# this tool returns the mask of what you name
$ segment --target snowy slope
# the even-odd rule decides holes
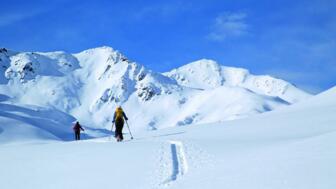
[[[18,143],[27,142],[33,142],[51,140],[56,141],[61,140],[65,140],[65,141],[73,139],[73,135],[71,131],[72,123],[76,119],[71,116],[52,108],[45,108],[36,106],[28,105],[18,105],[12,102],[8,96],[0,94],[0,144],[18,142]]]
[[[109,129],[113,113],[117,105],[122,105],[137,130],[164,128],[174,126],[206,123],[241,118],[260,113],[273,110],[307,98],[311,96],[286,82],[266,76],[255,76],[250,74],[245,69],[224,67],[212,61],[203,60],[190,64],[166,74],[157,73],[147,69],[143,66],[130,60],[119,52],[109,47],[92,48],[76,54],[70,54],[62,51],[45,53],[39,52],[16,52],[5,49],[0,50],[0,63],[2,67],[0,81],[0,93],[8,95],[18,104],[28,104],[46,107],[52,107],[72,115],[86,125],[102,129]]]
[[[306,189],[331,189],[336,187],[336,165],[334,161],[336,157],[336,116],[336,87],[328,91],[303,102],[277,110],[243,119],[190,127],[178,127],[148,132],[134,132],[135,140],[117,143],[106,138],[100,138],[78,142],[46,142],[42,144],[23,144],[1,145],[0,154],[7,154],[0,156],[0,177],[2,181],[1,186],[8,189],[53,188],[131,188],[196,188],[267,189],[281,189],[285,188]],[[126,140],[130,138],[127,134]]]
[[[33,143],[51,141],[73,141],[74,136],[72,128],[77,120],[72,116],[52,107],[43,107],[32,105],[27,105],[17,104],[14,99],[0,93],[0,144],[25,143]],[[87,125],[81,123],[86,130],[82,135],[84,139],[88,139],[98,137],[103,137],[111,134],[109,130],[93,128]]]
[[[257,76],[257,75],[250,74],[248,70],[240,68],[228,67],[223,66],[212,60],[203,59],[188,64],[164,74],[176,80],[181,85],[195,88],[206,89],[211,89],[216,88],[223,85],[230,86],[237,86],[251,90],[256,93],[264,95],[278,97],[290,103],[294,103],[307,98],[311,96],[309,94],[295,87],[291,84],[283,80],[274,78],[270,76],[266,75]]]
[[[170,140],[178,140],[190,142],[207,152],[210,160],[200,171],[195,168],[192,172],[190,167],[189,174],[184,177],[171,188],[202,188],[206,187],[217,188],[303,188],[319,188],[330,189],[336,187],[336,183],[334,179],[336,175],[336,164],[333,162],[336,157],[336,145],[335,141],[336,133],[335,119],[336,105],[336,86],[328,91],[306,101],[280,110],[255,116],[250,118],[217,124],[208,125],[207,127],[211,132],[204,136],[205,127],[194,127],[193,130],[187,130],[185,136]]]

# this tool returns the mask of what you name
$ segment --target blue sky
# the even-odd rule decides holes
[[[163,72],[202,58],[214,59],[224,65],[248,68],[253,74],[269,74],[286,80],[308,91],[316,93],[336,85],[336,0],[301,0],[293,1],[283,0],[279,1],[259,0],[201,0],[197,1],[179,0],[114,1],[102,0],[91,1],[79,0],[52,0],[20,1],[13,0],[0,3],[0,46],[20,51],[50,51],[61,50],[73,53],[90,48],[106,45],[118,50],[131,59],[140,63],[153,70]]]

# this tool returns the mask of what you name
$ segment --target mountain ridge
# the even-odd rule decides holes
[[[206,89],[212,89],[221,86],[225,85],[232,86],[237,86],[245,88],[257,93],[269,96],[277,96],[290,103],[294,103],[300,101],[300,98],[305,98],[305,96],[310,96],[307,93],[297,89],[294,85],[286,81],[272,77],[268,75],[254,75],[250,73],[247,69],[234,67],[230,67],[224,66],[220,64],[213,60],[206,59],[202,59],[182,66],[169,72],[163,74],[167,76],[175,79],[181,85],[195,88]],[[285,92],[291,93],[295,93],[300,97],[296,99],[290,96],[290,93],[287,97]]]
[[[53,52],[21,52],[11,53],[7,50],[0,51],[0,64],[4,70],[0,77],[0,93],[7,94],[19,103],[43,106],[51,106],[74,116],[78,119],[96,127],[109,127],[115,106],[122,104],[138,128],[152,129],[201,123],[206,123],[231,119],[235,119],[275,109],[279,107],[288,105],[310,97],[308,93],[304,92],[285,81],[266,76],[256,76],[251,74],[246,69],[223,66],[212,60],[203,59],[183,66],[166,73],[153,72],[142,65],[130,60],[124,55],[110,47],[103,46],[72,54],[61,51]]]

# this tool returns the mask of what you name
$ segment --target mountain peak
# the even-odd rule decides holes
[[[195,61],[178,68],[163,74],[174,79],[180,84],[187,87],[205,89],[214,88],[223,85],[224,81],[224,79],[221,74],[221,65],[216,62],[216,61],[208,59],[202,59]]]
[[[198,60],[197,60],[185,65],[185,66],[200,65],[218,65],[220,64],[215,61],[215,60],[203,58]]]
[[[95,70],[100,69],[105,70],[110,65],[115,65],[120,63],[125,65],[126,67],[129,63],[133,63],[129,59],[118,51],[113,49],[112,47],[107,46],[103,46],[101,47],[93,48],[85,50],[81,52],[74,54],[75,57],[81,62],[81,66],[84,67],[88,68],[88,70]]]
[[[310,96],[311,95],[297,88],[291,84],[283,80],[274,78],[270,76],[264,75],[254,75],[250,73],[247,69],[232,67],[227,67],[220,64],[213,60],[205,59],[200,59],[202,60],[195,61],[181,67],[173,70],[164,74],[171,78],[176,80],[179,84],[187,87],[203,89],[205,90],[217,88],[221,86],[226,86],[241,87],[252,91],[256,93],[268,96],[278,97],[290,103],[293,103]]]
[[[90,48],[82,51],[80,52],[84,52],[99,51],[114,52],[117,51],[112,48],[113,47],[107,46],[99,46],[101,47]]]
[[[204,71],[218,71],[219,68],[220,70],[221,65],[215,61],[211,59],[207,59],[203,58],[203,59],[198,60],[187,64],[176,69],[182,70],[197,71],[195,70]]]

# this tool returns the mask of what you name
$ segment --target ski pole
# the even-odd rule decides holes
[[[86,137],[84,137],[85,135],[85,130],[83,128],[82,133],[83,131],[82,137],[83,135],[83,139],[84,141]]]
[[[113,133],[113,130],[114,122],[112,122],[111,130],[111,134],[109,138],[111,141],[111,137]]]
[[[128,123],[126,119],[126,124],[128,128],[129,132],[131,136],[131,139],[133,139],[133,137],[130,129]]]

